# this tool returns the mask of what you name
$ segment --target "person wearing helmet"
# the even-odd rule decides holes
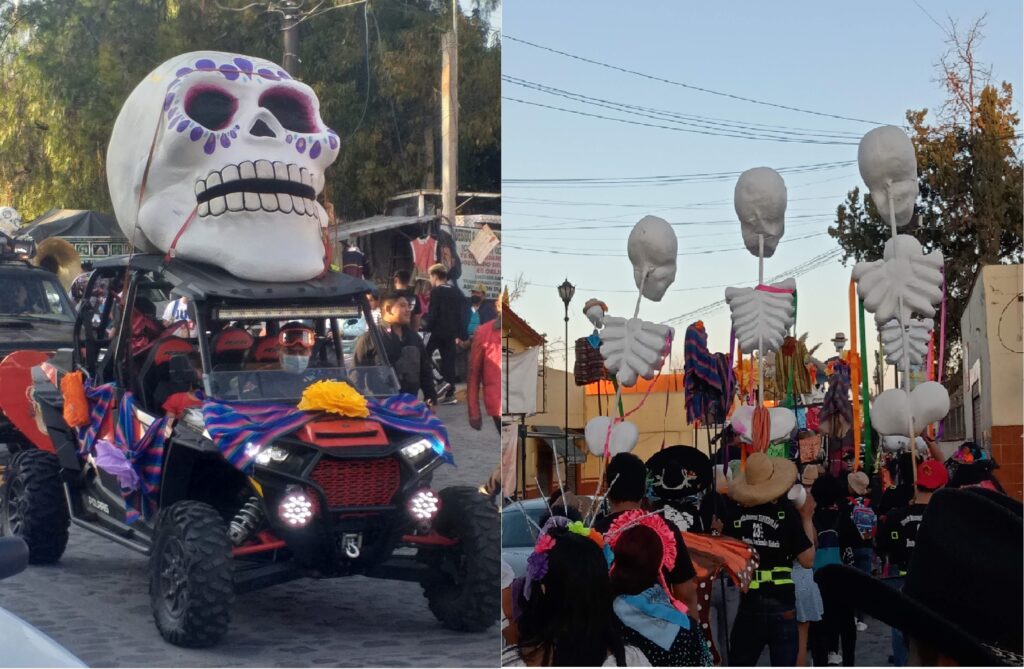
[[[278,339],[281,349],[281,369],[288,372],[301,373],[308,367],[313,348],[316,341],[316,333],[312,328],[300,322],[290,322],[282,327],[278,335]]]

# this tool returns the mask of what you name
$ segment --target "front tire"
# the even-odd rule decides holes
[[[4,535],[20,536],[29,547],[29,564],[51,564],[57,562],[62,556],[68,541],[70,521],[63,486],[60,479],[60,465],[55,455],[36,449],[27,449],[13,454],[4,474],[2,526]]]
[[[231,546],[223,519],[213,507],[201,502],[182,501],[165,509],[159,514],[149,566],[151,606],[157,628],[165,640],[179,647],[207,647],[216,644],[228,630],[234,595],[231,561]]]
[[[432,580],[424,584],[424,591],[430,610],[445,627],[456,631],[479,632],[488,629],[498,621],[500,610],[500,539],[499,516],[486,497],[475,488],[462,486],[446,488],[440,491],[441,508],[434,524],[436,531],[443,536],[459,540],[458,546],[441,550],[441,558],[436,564],[439,571]]]

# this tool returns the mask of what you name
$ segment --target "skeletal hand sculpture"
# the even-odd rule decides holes
[[[916,365],[923,364],[934,325],[933,318],[919,319],[910,319],[907,335],[909,363]],[[881,326],[879,330],[886,361],[894,365],[902,363],[903,347],[903,332],[899,322],[893,319]]]
[[[641,320],[637,318],[627,319],[621,317],[605,316],[601,338],[602,342],[600,352],[605,361],[606,368],[616,375],[616,379],[621,386],[634,386],[639,375],[649,381],[662,366],[669,351],[668,343],[674,332],[671,327]]]
[[[653,216],[645,216],[633,228],[628,238],[627,245],[628,256],[634,268],[634,277],[637,288],[641,290],[643,296],[653,301],[660,301],[668,288],[676,280],[678,240],[670,224],[663,219]]]
[[[876,208],[887,225],[890,221],[890,197],[897,227],[902,227],[911,221],[918,192],[916,156],[912,142],[903,130],[895,126],[883,126],[867,132],[858,145],[858,163],[860,174],[867,185]]]
[[[773,169],[766,167],[758,167],[743,172],[737,181],[734,192],[734,207],[741,224],[741,232],[745,246],[755,256],[759,256],[759,235],[763,235],[763,256],[767,258],[772,256],[779,241],[784,233],[784,218],[787,202],[787,191],[782,177]]]
[[[780,283],[758,288],[726,288],[725,297],[732,314],[733,327],[743,353],[749,353],[758,348],[759,339],[763,338],[764,349],[761,354],[779,349],[788,329],[792,326],[795,316],[795,308],[793,302],[793,293],[796,289],[795,279],[787,279]]]
[[[866,309],[874,314],[876,324],[881,325],[893,319],[908,323],[913,312],[927,318],[935,315],[935,307],[941,300],[943,256],[938,250],[925,254],[921,245],[914,237],[907,235],[898,235],[885,242],[882,260],[856,263],[852,275],[857,284],[857,289]],[[903,307],[900,311],[900,297],[903,298]]]
[[[129,95],[116,119],[107,153],[107,180],[116,217],[125,235],[146,252],[173,252],[180,257],[215,264],[244,279],[272,281],[301,281],[313,278],[325,270],[325,246],[322,229],[329,219],[316,197],[323,190],[325,169],[337,158],[341,144],[336,133],[323,124],[317,97],[310,87],[291,78],[279,65],[262,59],[230,53],[206,51],[182,54],[159,65]]]

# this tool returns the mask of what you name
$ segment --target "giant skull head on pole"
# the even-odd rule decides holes
[[[263,59],[222,52],[193,52],[174,57],[154,69],[130,94],[116,120],[107,153],[107,178],[116,217],[125,235],[144,251],[157,251],[218,265],[241,278],[272,281],[310,280],[325,270],[325,247],[323,231],[328,216],[316,198],[324,186],[324,171],[335,161],[340,149],[339,137],[321,120],[318,98],[309,86],[292,79],[279,65]]]

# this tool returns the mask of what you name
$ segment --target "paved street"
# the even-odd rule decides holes
[[[0,583],[0,605],[37,626],[92,666],[448,666],[496,666],[500,655],[497,624],[485,633],[465,634],[444,630],[430,612],[417,584],[356,578],[320,581],[301,580],[238,596],[230,630],[223,642],[213,649],[197,650],[182,649],[163,642],[153,623],[147,595],[146,558],[87,532],[73,528],[68,549],[58,566],[34,568]],[[480,433],[469,428],[463,401],[456,405],[439,407],[439,414],[448,426],[458,468],[445,467],[435,478],[435,489],[456,484],[480,486],[498,463],[498,437],[490,423]]]
[[[865,621],[868,626],[867,631],[857,633],[855,664],[859,666],[885,667],[890,666],[889,659],[891,652],[891,634],[889,626],[868,616]],[[757,666],[770,666],[769,655],[766,649],[760,658]]]

